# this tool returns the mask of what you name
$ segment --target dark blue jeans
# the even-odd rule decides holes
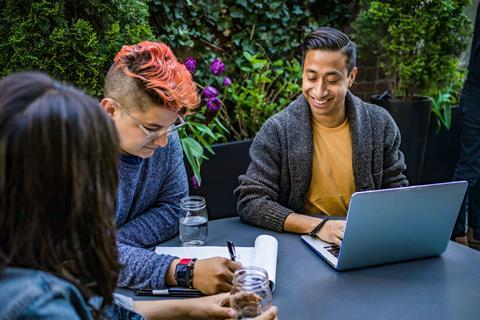
[[[480,73],[469,72],[468,76],[463,89],[460,104],[462,112],[462,127],[460,156],[455,170],[454,177],[455,180],[468,180],[468,185],[467,193],[463,202],[452,236],[460,236],[466,234],[466,225],[473,229],[475,239],[480,240]]]

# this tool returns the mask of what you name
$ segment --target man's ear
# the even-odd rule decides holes
[[[350,88],[353,84],[355,80],[357,73],[358,70],[357,67],[354,67],[350,73],[348,77],[349,78],[348,81],[348,87]]]
[[[117,109],[111,100],[112,99],[107,98],[103,98],[100,102],[100,103],[102,107],[111,118],[113,119],[116,111]]]

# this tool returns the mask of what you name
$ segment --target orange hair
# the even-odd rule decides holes
[[[182,63],[178,62],[171,50],[165,43],[145,41],[135,45],[123,46],[114,59],[115,69],[121,69],[128,77],[139,80],[147,94],[156,102],[162,102],[165,107],[170,110],[176,112],[184,112],[195,107],[199,104],[199,98],[196,85],[192,78],[191,74]]]

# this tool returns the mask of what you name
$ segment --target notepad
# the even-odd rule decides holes
[[[275,285],[278,245],[278,241],[273,236],[265,235],[259,235],[256,239],[253,247],[236,247],[236,260],[242,263],[243,266],[254,266],[261,267],[267,271],[271,285],[272,290],[274,289]],[[195,257],[199,259],[209,258],[218,256],[228,258],[230,258],[226,244],[225,246],[213,246],[191,247],[156,247],[155,253],[160,254],[166,254],[179,257]]]

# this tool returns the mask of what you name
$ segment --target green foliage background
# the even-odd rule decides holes
[[[155,39],[148,23],[149,12],[147,2],[138,0],[108,1],[95,0],[39,1],[8,0],[0,2],[0,75],[4,76],[14,71],[21,71],[36,70],[43,71],[61,80],[72,83],[86,90],[90,95],[101,97],[104,77],[116,52],[125,44],[130,44],[149,39]]]
[[[471,34],[471,24],[462,11],[470,0],[436,0],[430,1],[410,0],[362,1],[330,0],[323,1],[313,0],[221,0],[215,1],[193,0],[40,0],[36,1],[16,0],[0,0],[0,77],[19,70],[41,70],[58,79],[72,83],[94,96],[101,97],[104,77],[115,55],[123,45],[136,43],[145,40],[160,40],[170,45],[181,60],[191,55],[199,61],[195,79],[201,86],[214,85],[220,90],[223,106],[217,114],[208,113],[204,103],[189,119],[189,126],[181,130],[184,150],[199,182],[201,162],[206,158],[204,150],[212,151],[211,144],[222,141],[252,138],[268,117],[284,108],[300,93],[301,61],[300,43],[307,33],[320,26],[331,26],[351,34],[351,24],[361,9],[355,24],[355,39],[363,51],[374,51],[380,55],[385,73],[395,78],[397,96],[415,93],[438,96],[438,114],[443,114],[443,101],[450,99],[445,93],[457,88],[450,83],[461,83],[457,70],[460,53],[464,50]],[[215,57],[221,58],[227,67],[221,76],[212,77],[208,66]],[[230,88],[221,88],[223,76],[229,76],[234,83]]]
[[[245,0],[192,1],[188,0],[72,0],[60,1],[48,0],[30,1],[0,0],[0,77],[19,70],[36,70],[43,71],[58,79],[74,84],[94,96],[101,97],[104,77],[116,52],[125,44],[132,44],[144,40],[159,40],[169,44],[180,59],[190,56],[196,57],[199,66],[194,79],[202,86],[213,85],[221,91],[222,109],[216,114],[208,113],[204,104],[192,115],[188,117],[188,126],[180,131],[185,154],[199,183],[201,182],[200,169],[206,151],[212,153],[211,144],[222,141],[253,138],[267,118],[284,108],[300,91],[300,44],[305,35],[318,26],[331,26],[343,29],[349,25],[358,8],[358,1],[273,0],[267,1]],[[221,58],[226,65],[226,70],[222,76],[212,77],[208,66],[215,57]],[[231,88],[222,88],[223,76],[229,76],[233,81]]]
[[[312,0],[294,1],[290,0],[284,1],[273,0],[269,1],[247,0],[192,1],[188,0],[152,0],[151,7],[151,23],[156,33],[160,38],[176,48],[190,48],[192,52],[204,54],[205,52],[212,51],[221,56],[228,62],[243,58],[243,51],[247,51],[252,54],[263,53],[273,59],[281,57],[285,58],[298,57],[300,53],[298,48],[305,34],[319,26],[330,26],[342,28],[350,24],[352,16],[356,11],[358,1],[318,1]]]
[[[232,87],[223,92],[222,99],[224,106],[220,111],[221,122],[231,130],[219,140],[239,140],[253,138],[265,120],[288,105],[300,92],[301,69],[300,65],[301,57],[300,45],[306,34],[320,26],[332,26],[343,30],[348,28],[359,7],[358,1],[318,1],[312,0],[294,1],[220,0],[216,1],[164,0],[153,0],[150,4],[151,15],[150,20],[153,30],[160,40],[170,44],[181,58],[192,56],[197,59],[199,66],[195,75],[196,81],[204,86],[213,85],[220,89],[222,85],[217,81],[212,81],[207,65],[219,56],[226,65],[225,74],[234,80]],[[218,127],[215,122],[211,125]]]
[[[460,59],[460,55],[466,48],[471,36],[472,27],[471,22],[464,12],[465,8],[471,1],[467,0],[437,0],[429,1],[407,0],[402,1],[392,0],[384,1],[362,1],[362,9],[353,25],[355,29],[354,38],[361,50],[373,50],[381,59],[381,67],[387,75],[394,78],[394,95],[408,97],[417,94],[429,96],[436,95],[438,91],[444,91],[454,82],[457,75]]]

